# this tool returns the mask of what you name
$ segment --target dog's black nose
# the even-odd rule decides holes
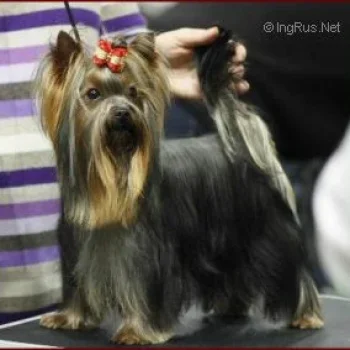
[[[131,116],[130,112],[126,109],[120,109],[116,111],[115,111],[110,120],[108,124],[109,127],[114,130],[117,131],[129,130],[131,127],[132,122],[131,120]]]
[[[116,113],[116,117],[117,121],[121,123],[126,122],[127,122],[130,117],[130,114],[128,110],[118,110]]]

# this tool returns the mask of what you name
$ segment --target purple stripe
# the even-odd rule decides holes
[[[6,118],[31,116],[36,114],[36,110],[34,102],[34,100],[30,99],[24,99],[22,100],[8,100],[0,101],[0,119]]]
[[[0,220],[23,218],[37,216],[48,215],[58,213],[60,208],[59,200],[55,199],[56,200],[46,200],[42,201],[30,202],[16,204],[12,204],[0,205]]]
[[[17,187],[28,185],[40,184],[49,183],[53,183],[57,181],[56,171],[55,167],[44,167],[42,168],[34,168],[25,170],[21,170],[9,172],[0,172],[0,188]]]
[[[20,48],[6,49],[0,50],[0,65],[5,65],[23,63],[28,63],[37,61],[40,58],[48,51],[48,45],[41,45],[39,46],[35,46]]]
[[[6,251],[0,252],[0,267],[3,268],[8,267],[23,266],[40,263],[57,260],[60,256],[59,249],[57,245],[52,246],[34,249],[28,249],[17,251]]]
[[[108,20],[107,20],[103,22],[105,29],[106,27],[107,32],[112,32],[121,30],[136,26],[146,26],[146,21],[144,17],[139,13],[135,13],[135,14],[126,15],[121,17]]]
[[[5,32],[48,26],[70,24],[66,10],[63,8],[61,9],[56,9],[40,11],[17,15],[3,16],[0,25],[0,32]],[[100,19],[98,15],[92,11],[84,9],[77,9],[71,8],[75,22],[96,28],[100,28]]]

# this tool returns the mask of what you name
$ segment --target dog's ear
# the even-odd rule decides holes
[[[130,49],[134,50],[136,52],[144,58],[150,63],[154,62],[157,56],[155,49],[155,35],[153,32],[150,32],[146,33],[138,34],[135,38],[130,44]]]
[[[57,37],[56,43],[51,48],[51,56],[53,60],[53,63],[60,73],[63,73],[67,69],[68,65],[72,63],[76,57],[81,51],[81,45],[75,41],[69,34],[63,31],[60,31]]]

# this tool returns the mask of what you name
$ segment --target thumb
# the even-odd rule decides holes
[[[182,46],[187,48],[191,48],[199,46],[211,44],[219,35],[219,30],[216,26],[208,29],[202,29],[186,28],[178,30],[178,39]]]

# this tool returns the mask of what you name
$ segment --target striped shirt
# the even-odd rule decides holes
[[[50,143],[40,129],[31,90],[32,82],[39,60],[48,50],[49,43],[54,42],[59,30],[72,31],[63,2],[11,3],[0,3],[0,323],[8,322],[48,310],[61,300],[61,285],[59,255],[55,231],[59,215],[59,193],[56,177],[54,154]],[[139,12],[136,3],[71,2],[70,6],[83,41],[95,46],[102,29],[111,34],[121,33],[132,35],[145,30],[145,20]]]

